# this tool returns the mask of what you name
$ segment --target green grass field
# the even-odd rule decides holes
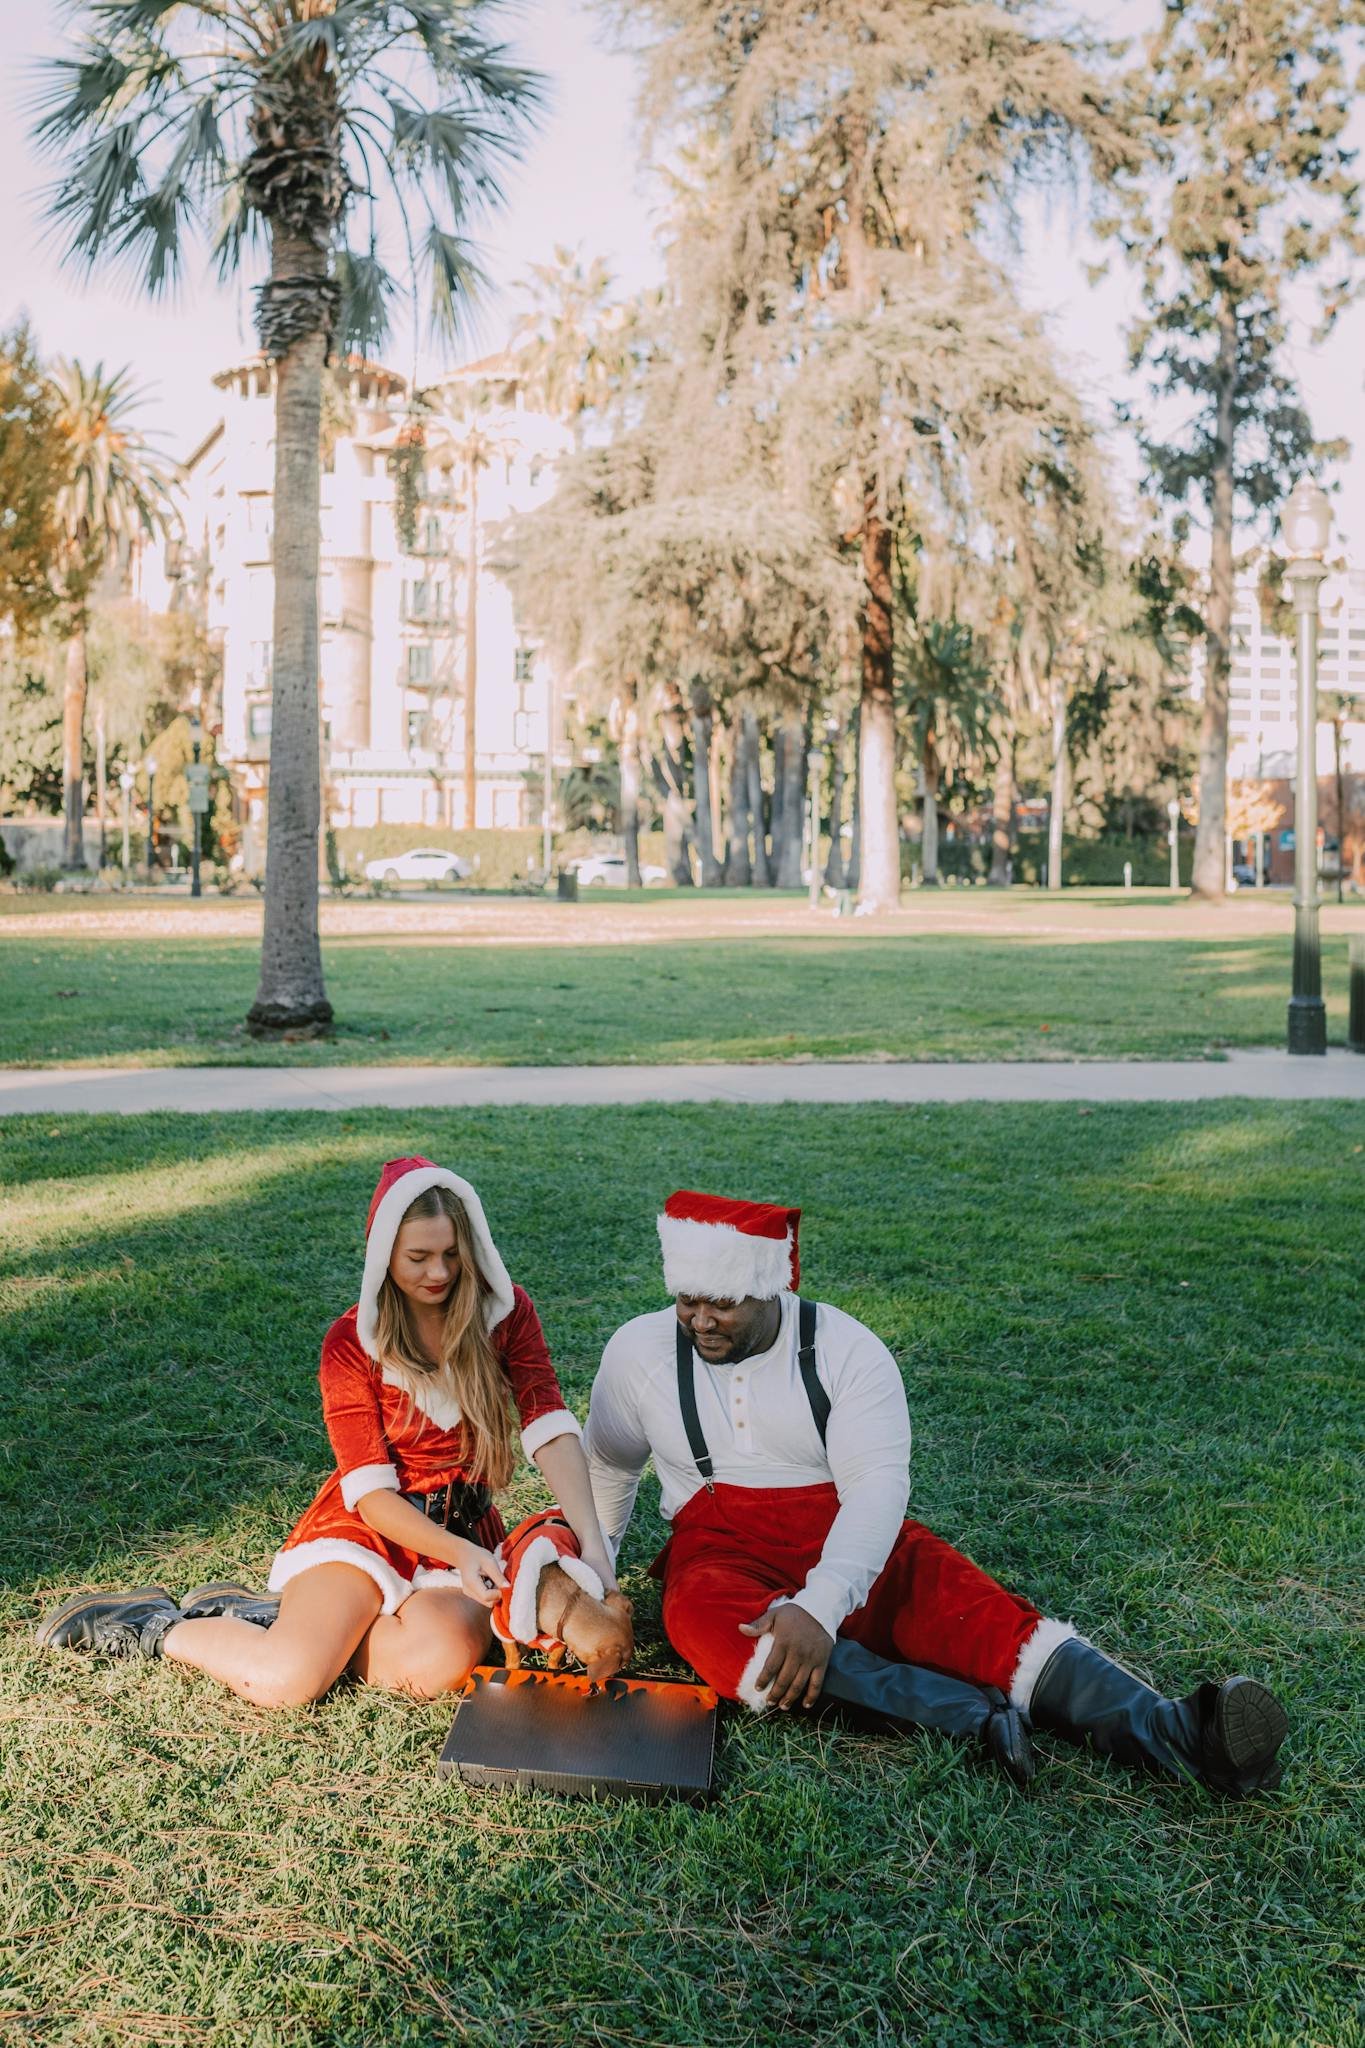
[[[49,2044],[323,2048],[472,2043],[499,2048],[768,2048],[794,2041],[970,2047],[1360,2048],[1365,2041],[1360,1700],[1365,1693],[1360,1276],[1365,1110],[1222,1105],[1190,1108],[686,1109],[7,1122],[1,1129],[5,1405],[0,1430],[0,2040]],[[31,1648],[33,1619],[67,1587],[260,1574],[326,1465],[314,1375],[323,1327],[356,1293],[365,1202],[381,1159],[417,1148],[458,1165],[481,1189],[510,1266],[537,1297],[571,1400],[582,1410],[600,1344],[620,1319],[660,1302],[653,1211],[676,1181],[802,1201],[808,1286],[879,1328],[904,1364],[916,1432],[913,1509],[1021,1588],[1172,1688],[1243,1667],[1279,1687],[1293,1712],[1285,1790],[1261,1804],[1229,1808],[1175,1783],[1143,1783],[1045,1740],[1040,1782],[1025,1798],[943,1739],[861,1736],[793,1719],[724,1721],[715,1803],[700,1811],[473,1794],[435,1777],[449,1709],[342,1688],[316,1709],[270,1719],[175,1667],[95,1665]],[[659,1534],[650,1480],[625,1555],[646,1670],[670,1669],[647,1565]],[[527,1475],[512,1506],[541,1498]]]
[[[1285,934],[1106,941],[1100,944],[933,932],[844,937],[825,925],[810,935],[785,937],[734,931],[645,943],[632,939],[624,907],[621,941],[594,945],[464,944],[449,938],[333,938],[325,947],[328,988],[338,1018],[334,1037],[300,1046],[255,1045],[242,1024],[256,989],[259,942],[247,937],[33,937],[13,922],[0,952],[6,983],[0,1064],[543,1064],[876,1058],[949,1060],[1208,1056],[1225,1048],[1282,1042],[1290,953]],[[1340,1043],[1346,1028],[1346,938],[1338,934],[1324,941],[1324,975],[1331,1039]]]

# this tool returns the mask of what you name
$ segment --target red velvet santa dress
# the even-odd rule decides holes
[[[478,1195],[465,1180],[421,1157],[386,1163],[371,1204],[360,1302],[333,1323],[324,1340],[319,1374],[324,1418],[337,1465],[274,1559],[268,1586],[275,1592],[314,1564],[350,1563],[373,1577],[383,1596],[382,1612],[394,1612],[419,1585],[459,1585],[458,1574],[438,1561],[396,1544],[370,1529],[355,1510],[360,1499],[379,1488],[426,1496],[458,1481],[479,1485],[457,1404],[435,1389],[421,1388],[413,1395],[392,1381],[375,1357],[378,1296],[404,1214],[421,1193],[438,1186],[454,1190],[464,1206],[476,1245],[480,1270],[491,1291],[486,1302],[487,1323],[519,1414],[522,1446],[528,1458],[558,1436],[581,1433],[576,1419],[565,1405],[534,1306],[525,1291],[513,1285],[491,1236]],[[497,1508],[491,1506],[472,1533],[483,1546],[493,1551],[506,1533]]]

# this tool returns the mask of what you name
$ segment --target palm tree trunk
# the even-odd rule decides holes
[[[662,761],[656,764],[656,773],[664,802],[664,825],[666,844],[666,864],[675,887],[693,887],[694,882],[689,845],[694,835],[694,821],[687,797],[685,769],[686,717],[680,689],[674,684],[666,692],[658,714],[662,743]]]
[[[856,892],[860,887],[862,835],[862,794],[863,784],[861,738],[862,709],[860,701],[854,707],[850,722],[854,779],[854,787],[850,841],[851,853],[845,868],[844,888]]]
[[[746,709],[743,714],[744,752],[747,776],[748,811],[752,832],[753,853],[751,871],[755,886],[772,887],[772,876],[767,847],[764,797],[761,769],[761,737],[756,715],[752,709]]]
[[[326,1029],[334,1016],[323,979],[318,922],[318,850],[320,823],[320,756],[318,580],[320,533],[320,424],[327,334],[317,329],[300,337],[275,361],[274,570],[272,701],[264,919],[260,984],[246,1023],[253,1035]],[[316,243],[276,227],[272,235],[272,280],[325,276],[327,259]]]
[[[894,910],[899,902],[900,879],[899,833],[895,789],[896,748],[893,658],[893,602],[890,528],[876,509],[875,489],[869,484],[862,538],[863,597],[860,762],[861,831],[860,836],[860,906],[875,913]]]
[[[467,579],[464,742],[464,824],[466,830],[475,830],[477,817],[477,608],[478,586],[478,465],[471,456],[468,466],[468,488],[469,528],[466,571]]]
[[[639,806],[640,722],[637,681],[633,677],[625,684],[620,750],[620,789],[621,831],[627,867],[628,887],[641,887],[639,853]]]
[[[724,880],[723,868],[716,855],[710,767],[710,760],[714,715],[710,694],[701,683],[694,682],[691,687],[691,731],[693,759],[695,835],[699,859],[702,888],[721,886]]]
[[[846,775],[845,758],[846,722],[841,721],[831,747],[831,778],[829,812],[829,850],[824,873],[825,884],[836,890],[845,887],[845,873],[842,845],[842,808]]]
[[[730,794],[725,876],[727,887],[750,887],[753,879],[749,847],[749,784],[746,733],[742,717],[734,712],[729,726],[730,746]]]
[[[83,730],[87,689],[86,634],[82,623],[67,641],[63,701],[63,748],[64,828],[63,867],[81,870],[85,865],[83,834],[84,794],[83,771]]]
[[[804,719],[798,714],[788,714],[781,728],[780,778],[782,798],[779,814],[780,830],[775,827],[774,850],[777,888],[800,889],[802,882],[802,856],[806,775],[806,736]]]
[[[938,819],[939,763],[932,733],[926,737],[923,758],[924,791],[922,813],[921,862],[921,881],[923,886],[939,887],[938,856]]]
[[[992,821],[992,851],[988,886],[998,888],[1010,886],[1013,833],[1016,734],[1012,724],[1002,738],[993,780]]]
[[[1052,760],[1049,811],[1047,887],[1051,890],[1061,889],[1062,885],[1067,756],[1067,692],[1065,672],[1060,663],[1054,662],[1052,677],[1053,705]]]
[[[1192,878],[1192,893],[1208,900],[1223,901],[1226,887],[1227,771],[1231,620],[1233,605],[1234,479],[1234,411],[1237,392],[1237,341],[1235,315],[1225,303],[1218,315],[1217,410],[1211,474],[1211,544],[1208,624],[1198,758],[1199,804]]]

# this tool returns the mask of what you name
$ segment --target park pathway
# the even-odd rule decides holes
[[[1106,1102],[1183,1102],[1219,1099],[1365,1101],[1365,1057],[1335,1049],[1323,1059],[1290,1056],[1277,1051],[1233,1051],[1225,1061],[1152,1061],[917,1063],[796,1062],[780,1064],[481,1067],[417,1066],[0,1069],[0,1114],[115,1113],[454,1108],[506,1105],[577,1106],[718,1102],[753,1104],[805,1103]]]

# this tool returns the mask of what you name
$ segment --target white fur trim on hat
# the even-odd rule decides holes
[[[1036,1683],[1050,1657],[1063,1642],[1076,1638],[1078,1633],[1073,1625],[1044,1617],[1023,1646],[1011,1682],[1009,1694],[1011,1704],[1022,1712],[1028,1712]]]
[[[394,1181],[381,1199],[369,1231],[357,1320],[357,1338],[369,1357],[377,1358],[377,1306],[380,1287],[386,1274],[404,1213],[419,1196],[434,1187],[448,1188],[460,1198],[469,1220],[480,1270],[491,1291],[485,1305],[486,1328],[493,1329],[513,1311],[514,1303],[511,1279],[490,1234],[481,1201],[470,1184],[447,1169],[435,1166],[414,1168]]]
[[[281,1592],[291,1579],[318,1565],[339,1563],[354,1566],[372,1578],[382,1593],[381,1613],[394,1613],[411,1594],[413,1586],[382,1557],[360,1544],[343,1539],[328,1538],[313,1540],[283,1549],[276,1554],[269,1574],[268,1591]]]
[[[666,1286],[672,1295],[694,1295],[713,1300],[770,1299],[791,1289],[792,1232],[779,1239],[744,1233],[731,1224],[678,1218],[662,1212],[656,1219],[662,1251]]]
[[[566,1409],[559,1409],[536,1418],[521,1433],[521,1442],[526,1457],[530,1459],[549,1442],[566,1435],[582,1438],[582,1431],[576,1417]]]
[[[354,1512],[359,1502],[370,1493],[379,1490],[401,1490],[397,1471],[392,1463],[369,1465],[353,1469],[341,1475],[340,1486],[343,1503],[348,1511]]]

